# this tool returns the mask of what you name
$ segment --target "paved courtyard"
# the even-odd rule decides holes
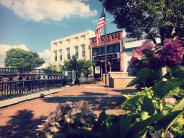
[[[60,91],[54,94],[49,95],[44,98],[39,98],[28,101],[23,102],[3,108],[0,108],[0,137],[11,137],[24,136],[29,132],[27,131],[34,132],[35,129],[37,125],[41,124],[51,112],[55,111],[58,104],[63,102],[70,101],[82,100],[86,100],[94,104],[96,104],[100,103],[100,105],[104,107],[101,108],[108,108],[104,106],[108,106],[109,109],[111,104],[116,104],[118,99],[119,104],[122,102],[121,95],[122,90],[118,90],[111,88],[105,87],[104,88],[102,84],[82,84],[81,86],[77,85],[73,86],[65,87]],[[130,90],[124,90],[123,91],[127,92]],[[99,98],[103,98],[103,100],[99,100]],[[6,131],[6,136],[5,134]]]

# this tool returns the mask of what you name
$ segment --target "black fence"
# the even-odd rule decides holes
[[[7,81],[18,80],[25,80],[46,79],[56,79],[61,78],[59,79],[63,78],[63,75],[60,73],[54,72],[49,70],[43,69],[30,69],[14,68],[0,68],[0,81],[9,80]]]
[[[64,85],[66,84],[66,78],[65,80],[61,73],[54,73],[54,72],[37,69],[26,69],[8,68],[0,68],[0,100],[3,100],[11,98],[25,95],[33,93],[40,91],[47,90],[55,88],[60,88]]]

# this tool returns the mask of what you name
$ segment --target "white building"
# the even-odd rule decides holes
[[[71,35],[72,36],[69,36],[55,40],[51,41],[51,61],[52,65],[56,66],[61,65],[63,65],[65,60],[69,59],[74,55],[78,56],[79,59],[85,59],[90,60],[91,55],[90,48],[90,42],[89,38],[93,37],[95,36],[95,32],[91,30],[86,30],[86,31]]]
[[[131,39],[133,40],[129,39],[131,40],[126,40],[124,48],[124,56],[123,54],[124,58],[124,62],[123,60],[124,64],[124,72],[128,72],[128,67],[130,63],[133,53],[134,50],[138,47],[142,45],[142,43],[146,40],[144,39]]]
[[[128,67],[130,63],[131,59],[133,55],[133,51],[138,47],[142,45],[144,41],[145,42],[147,40],[148,42],[148,40],[152,43],[154,43],[150,40],[148,39],[135,39],[137,38],[131,39],[127,38],[125,43],[124,50],[124,62],[123,60],[124,64],[124,71],[127,72],[128,72]],[[161,42],[159,38],[156,38],[156,42],[159,43]]]

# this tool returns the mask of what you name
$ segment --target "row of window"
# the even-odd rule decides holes
[[[71,55],[70,52],[71,54],[70,49],[71,48],[66,48],[67,59],[70,59]],[[81,46],[82,50],[82,57],[85,57],[86,56],[85,51],[85,45],[83,45]],[[60,61],[63,60],[63,56],[61,55],[63,55],[62,50],[61,48],[59,51],[59,59]],[[79,50],[78,46],[75,46],[75,56],[77,56],[78,58],[79,54]],[[57,60],[57,51],[54,51],[55,59],[56,62]]]
[[[120,52],[120,45],[118,44],[114,45],[107,46],[107,53],[111,53]],[[93,48],[92,52],[93,56],[100,55],[104,54],[105,52],[105,47],[96,47],[98,48]]]
[[[83,41],[84,39],[85,41],[86,37],[85,35],[81,35],[80,37],[75,37],[73,38],[75,42],[79,42],[79,39]],[[63,41],[58,41],[60,42],[55,42],[53,43],[55,46],[60,45],[64,44],[63,43]],[[65,40],[67,44],[71,44],[70,43],[72,39],[67,39]]]

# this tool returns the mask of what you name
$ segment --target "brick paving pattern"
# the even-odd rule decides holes
[[[56,110],[57,105],[61,102],[81,100],[86,100],[95,104],[99,103],[100,100],[102,102],[99,104],[108,103],[110,104],[107,106],[109,106],[115,102],[116,104],[117,100],[118,99],[113,99],[113,97],[120,97],[121,95],[121,90],[116,90],[112,88],[103,87],[103,84],[88,84],[76,85],[68,87],[66,87],[61,91],[57,93],[50,95],[49,95],[44,98],[39,98],[28,101],[27,101],[10,106],[3,108],[0,109],[0,138],[3,137],[8,137],[6,138],[13,137],[26,137],[27,134],[32,133],[34,136],[34,131],[37,125],[38,125],[43,122],[50,113]],[[98,98],[97,97],[104,97],[105,101]],[[105,105],[104,104],[103,108],[109,108],[111,107],[105,107]],[[118,102],[122,102],[121,98]]]

